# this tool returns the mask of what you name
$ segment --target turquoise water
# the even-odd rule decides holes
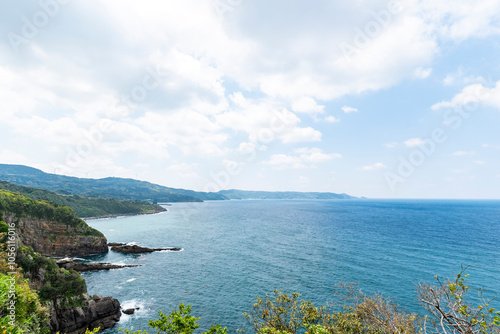
[[[335,285],[341,281],[358,282],[363,291],[368,293],[376,291],[395,298],[398,303],[410,311],[421,310],[416,301],[415,285],[421,281],[434,281],[433,275],[451,276],[464,264],[474,265],[469,271],[470,279],[487,290],[500,292],[500,201],[392,200],[300,201],[286,200],[262,201],[217,201],[201,203],[179,203],[167,207],[168,211],[162,214],[87,221],[90,225],[102,231],[110,242],[136,242],[148,247],[182,247],[182,252],[159,252],[142,255],[127,255],[111,252],[105,255],[91,257],[92,260],[126,264],[139,264],[143,267],[83,274],[91,294],[110,295],[118,299],[124,307],[141,307],[140,311],[131,316],[123,315],[119,325],[105,333],[118,333],[118,327],[147,329],[147,319],[156,319],[158,309],[168,313],[182,302],[193,305],[193,315],[202,316],[200,328],[205,330],[212,324],[221,324],[233,331],[238,328],[248,328],[242,313],[250,310],[255,298],[275,289],[282,289],[287,292],[300,292],[304,298],[322,305],[334,299]]]

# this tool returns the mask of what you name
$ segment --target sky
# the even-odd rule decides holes
[[[266,0],[35,0],[3,1],[0,18],[0,163],[29,165],[50,173],[92,178],[121,177],[143,180],[171,187],[208,191],[227,189],[334,192],[373,198],[449,198],[500,199],[500,2],[496,0],[404,0],[400,1]]]

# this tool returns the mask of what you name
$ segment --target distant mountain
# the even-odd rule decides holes
[[[52,191],[64,195],[78,195],[88,197],[98,197],[128,200],[141,200],[155,203],[176,202],[200,202],[206,200],[251,199],[350,199],[357,198],[344,194],[317,192],[281,192],[230,190],[223,190],[215,193],[199,192],[191,190],[171,188],[140,180],[111,177],[99,179],[80,178],[46,173],[35,168],[19,165],[0,164],[0,180],[6,181],[16,185],[32,187]]]
[[[187,190],[170,188],[154,184],[149,182],[130,179],[112,177],[100,179],[79,178],[47,173],[34,168],[20,165],[14,165],[0,164],[0,180],[6,181],[18,185],[25,186],[53,191],[57,193],[64,194],[79,195],[89,197],[99,197],[121,199],[145,200],[156,203],[169,202],[200,202],[204,200],[226,200],[227,198],[221,194],[198,192]]]
[[[322,192],[294,192],[290,191],[284,192],[251,191],[247,191],[231,189],[232,190],[224,190],[217,192],[223,195],[230,199],[354,199],[357,198],[346,194],[341,194]]]

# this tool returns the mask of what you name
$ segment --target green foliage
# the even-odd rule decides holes
[[[19,334],[22,332],[17,324],[13,325],[9,324],[10,320],[6,315],[6,317],[0,318],[0,334]]]
[[[372,334],[383,333],[416,333],[415,324],[416,316],[400,311],[395,304],[379,295],[368,297],[359,290],[355,284],[340,285],[339,298],[334,306],[335,310],[340,307],[341,311],[328,312],[326,307],[316,307],[309,301],[298,300],[300,295],[296,293],[288,294],[275,290],[273,299],[266,295],[266,299],[258,298],[253,307],[251,314],[244,314],[256,333],[263,334],[272,334],[293,333],[304,331],[311,334],[338,333],[368,333]]]
[[[199,328],[197,321],[201,318],[196,318],[190,314],[191,310],[191,305],[185,306],[184,304],[180,304],[178,311],[172,311],[170,315],[166,316],[160,311],[159,313],[160,317],[157,321],[150,321],[149,326],[160,331],[160,333],[165,332],[163,333],[173,334],[177,333],[192,334],[195,329]]]
[[[0,332],[5,331],[8,333],[48,333],[47,318],[48,317],[47,310],[41,306],[38,296],[35,291],[31,290],[28,284],[27,280],[23,279],[20,275],[10,275],[0,274]],[[9,315],[11,314],[9,308],[13,308],[15,312],[15,326],[9,325],[10,320]],[[12,290],[12,284],[14,284],[14,294]],[[16,304],[10,304],[12,300]]]
[[[4,181],[0,181],[0,188],[11,192],[15,192],[36,200],[45,200],[57,204],[70,207],[80,217],[105,217],[115,215],[124,215],[145,214],[158,212],[164,210],[161,206],[138,200],[123,200],[107,198],[100,198],[84,197],[77,195],[72,195],[66,192],[60,194],[46,190],[38,189],[15,185]]]
[[[26,247],[19,243],[17,248],[15,264],[8,264],[7,259],[7,247],[6,238],[9,226],[0,220],[0,334],[9,333],[27,333],[46,334],[50,333],[49,326],[48,311],[40,302],[51,300],[57,312],[57,308],[71,306],[80,306],[82,294],[86,292],[85,282],[76,271],[60,269],[54,260],[43,256],[33,251],[32,247]],[[12,210],[11,212],[23,208],[30,208],[29,214],[37,213],[41,215],[47,214],[42,210],[49,210],[54,205],[41,201],[35,201],[18,194],[0,190],[0,212]],[[37,292],[29,287],[28,280],[22,277],[34,277],[43,269],[45,276],[41,290]],[[52,214],[55,219],[75,215],[69,208],[56,206]],[[15,323],[13,327],[10,323],[10,309],[11,301],[15,301]]]
[[[91,334],[98,333],[100,331],[100,327],[99,327],[97,328],[96,328],[92,330],[86,329],[85,334]],[[60,334],[60,332],[55,333],[58,334]]]
[[[28,216],[55,221],[66,225],[74,227],[81,231],[82,234],[103,237],[103,234],[87,225],[84,221],[79,218],[71,208],[52,203],[42,200],[35,200],[20,194],[10,192],[0,189],[0,212],[10,212],[15,214],[19,217],[24,217]]]
[[[196,323],[201,319],[191,315],[191,306],[189,305],[185,306],[182,302],[180,305],[178,310],[174,310],[167,316],[160,311],[158,312],[160,317],[157,321],[149,320],[149,327],[156,330],[155,333],[176,334],[182,333],[183,334],[193,334],[195,330],[199,328],[199,324]],[[209,331],[202,334],[227,334],[227,328],[223,328],[219,325],[212,325]],[[129,329],[121,329],[119,330],[129,334],[149,334],[144,330],[133,332]]]
[[[16,258],[16,262],[23,273],[36,273],[41,269],[45,270],[45,275],[44,284],[38,293],[41,301],[51,301],[55,303],[59,299],[62,307],[75,306],[79,306],[81,301],[81,295],[86,292],[86,286],[85,281],[77,271],[59,268],[54,259],[45,257],[38,253],[33,251],[32,247],[21,246],[18,251]]]
[[[42,301],[52,301],[55,306],[58,300],[64,301],[62,305],[63,307],[74,306],[80,306],[81,302],[80,296],[86,292],[86,287],[85,280],[80,277],[79,273],[73,270],[66,270],[61,268],[47,273],[44,284],[39,292],[40,297]]]
[[[469,275],[465,273],[468,267],[463,267],[453,280],[449,279],[439,279],[436,275],[437,284],[429,284],[423,283],[418,286],[418,298],[423,305],[433,317],[429,323],[434,329],[445,332],[449,331],[451,332],[468,334],[493,333],[500,333],[500,312],[490,305],[496,299],[496,295],[488,298],[483,289],[471,288],[467,282]],[[474,298],[470,296],[470,291],[475,291],[478,297]]]
[[[56,270],[59,268],[54,260],[50,258],[45,257],[38,253],[33,251],[32,247],[20,246],[18,250],[16,258],[16,262],[21,269],[25,273],[32,272],[36,272],[42,268],[49,272]]]
[[[253,307],[251,314],[244,313],[244,315],[257,333],[268,333],[268,330],[271,329],[286,333],[296,333],[299,329],[308,327],[317,324],[321,319],[324,308],[319,309],[313,305],[308,301],[299,300],[300,294],[293,293],[289,295],[280,291],[274,290],[274,298],[272,299],[266,294],[265,300],[259,297]]]

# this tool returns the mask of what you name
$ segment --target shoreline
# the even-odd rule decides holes
[[[163,210],[157,210],[153,212],[145,213],[122,214],[112,215],[101,216],[93,217],[81,217],[79,218],[85,221],[106,219],[117,218],[126,217],[137,216],[150,215],[159,214],[169,211],[165,208],[163,207],[162,206]]]

